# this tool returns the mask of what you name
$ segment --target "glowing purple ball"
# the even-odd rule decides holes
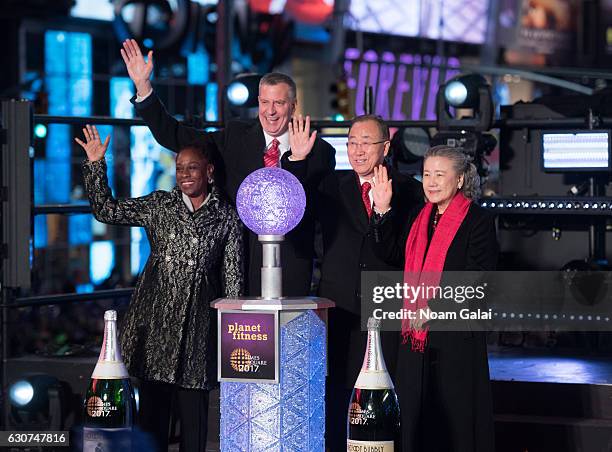
[[[237,193],[236,204],[238,213],[243,222],[250,230],[259,235],[283,235],[290,231],[298,225],[302,218],[306,207],[306,198],[304,190],[298,179],[291,173],[280,168],[271,167],[258,169],[247,176],[241,184]]]

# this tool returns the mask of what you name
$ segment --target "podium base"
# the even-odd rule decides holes
[[[326,324],[313,310],[307,310],[300,313],[292,312],[292,319],[285,323],[281,318],[280,337],[280,384],[221,382],[221,417],[220,440],[222,452],[286,451],[305,452],[320,452],[324,450],[325,414],[326,339]]]

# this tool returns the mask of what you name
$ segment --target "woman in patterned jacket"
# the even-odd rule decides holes
[[[214,321],[210,315],[209,302],[219,297],[235,297],[243,294],[243,265],[242,225],[236,211],[212,183],[214,168],[209,151],[198,143],[180,149],[176,159],[176,186],[171,192],[157,191],[143,197],[117,200],[113,197],[107,181],[105,155],[110,136],[102,142],[95,126],[88,126],[83,129],[85,142],[75,139],[85,150],[88,158],[83,164],[85,186],[95,219],[103,223],[145,227],[152,252],[136,285],[128,311],[122,323],[120,338],[122,353],[130,375],[139,379],[140,412],[138,424],[142,430],[153,435],[159,451],[167,451],[170,408],[173,394],[177,399],[181,424],[181,452],[205,452],[207,427],[208,393],[215,383],[215,344]]]

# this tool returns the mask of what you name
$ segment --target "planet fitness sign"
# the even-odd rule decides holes
[[[266,311],[220,311],[218,319],[219,325],[219,352],[218,373],[219,381],[259,382],[266,383],[279,383],[278,330],[278,313]]]

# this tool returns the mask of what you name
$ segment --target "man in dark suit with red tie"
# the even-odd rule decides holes
[[[346,450],[346,426],[348,405],[352,388],[358,375],[364,355],[367,333],[361,330],[360,320],[361,310],[360,277],[362,271],[400,271],[404,269],[389,265],[377,257],[368,239],[370,217],[386,212],[377,212],[372,191],[374,168],[382,164],[389,151],[390,143],[389,129],[379,116],[365,115],[354,119],[350,128],[347,147],[351,171],[338,171],[325,177],[319,187],[317,199],[317,213],[321,223],[324,247],[319,294],[336,302],[336,308],[329,311],[328,355],[329,371],[326,405],[327,409],[326,446],[329,451]],[[398,230],[404,230],[400,222],[407,218],[410,210],[423,204],[423,191],[420,182],[390,169],[393,191],[391,207],[394,212],[392,218]],[[399,332],[387,332],[382,337],[383,353],[391,375],[393,375]]]
[[[130,76],[136,87],[137,95],[132,99],[137,111],[147,124],[156,139],[162,146],[175,151],[194,141],[203,141],[217,149],[220,157],[215,172],[224,178],[215,182],[220,184],[234,203],[240,183],[252,172],[265,166],[279,166],[291,172],[303,183],[307,196],[307,208],[303,220],[294,230],[287,234],[282,244],[283,296],[306,296],[310,290],[314,252],[314,223],[311,208],[312,196],[317,186],[324,177],[332,172],[335,166],[335,152],[332,146],[317,136],[316,131],[310,133],[310,119],[294,115],[297,103],[295,82],[287,75],[279,73],[269,73],[262,78],[259,87],[259,99],[258,119],[249,121],[239,120],[230,120],[224,129],[209,133],[183,125],[168,113],[153,90],[150,79],[153,68],[153,55],[151,50],[146,62],[135,40],[126,40],[120,50]],[[255,234],[249,231],[247,263],[247,295],[261,296],[261,280],[262,250]]]

